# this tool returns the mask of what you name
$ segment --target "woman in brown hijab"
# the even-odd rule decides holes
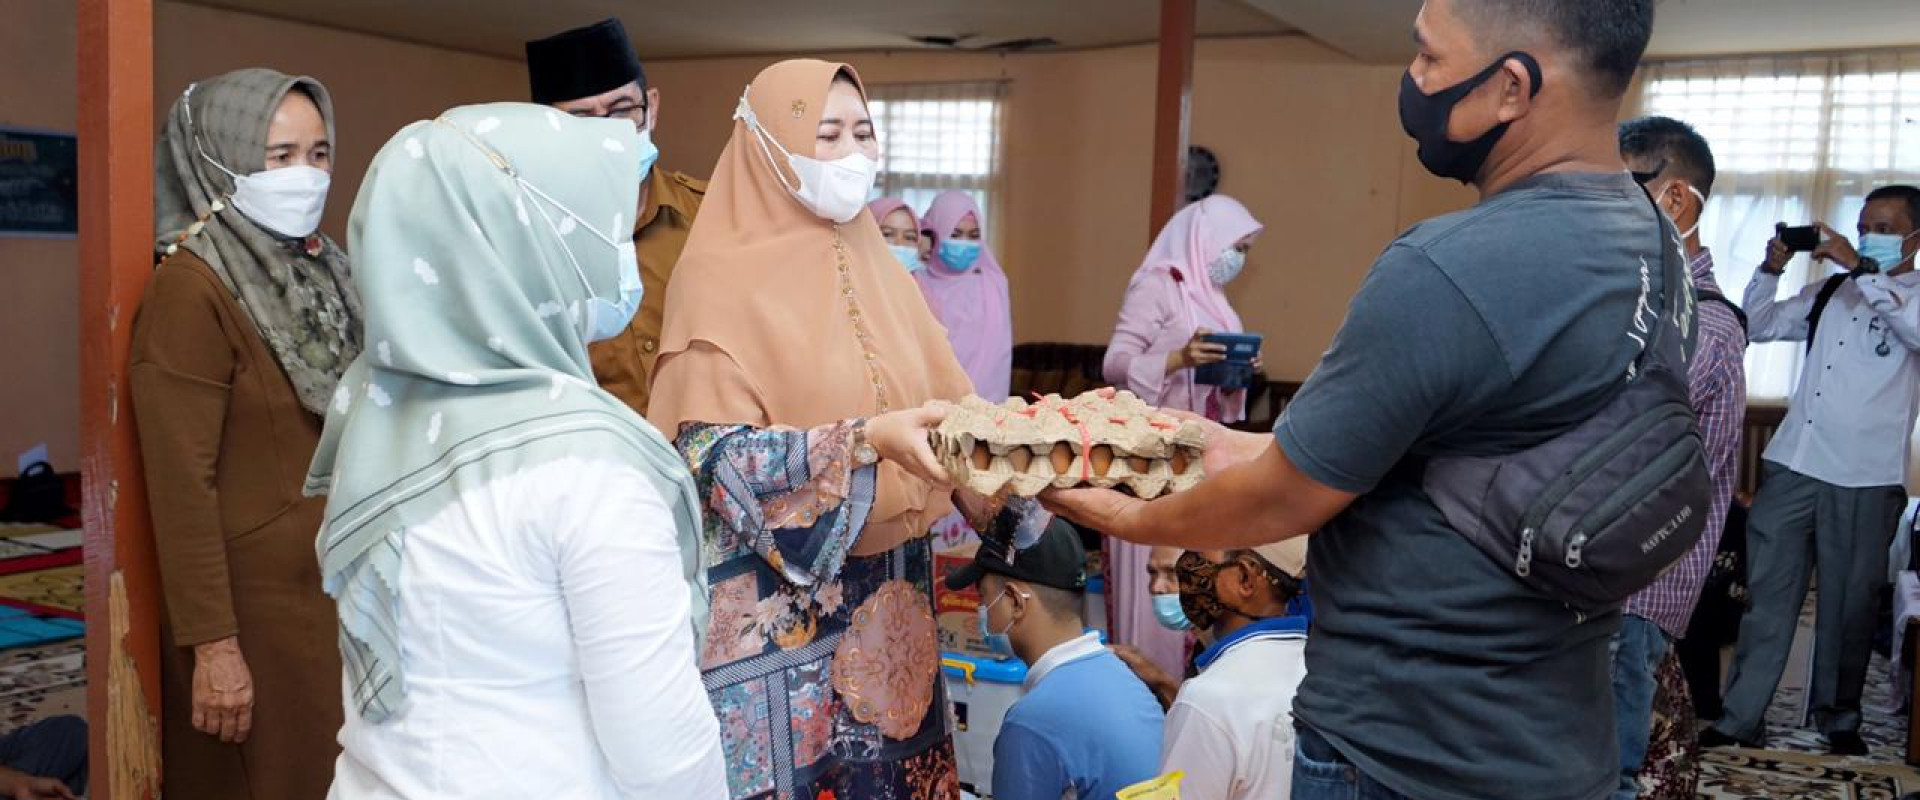
[[[904,410],[969,394],[970,384],[912,278],[897,265],[865,207],[879,153],[858,75],[847,65],[797,59],[770,66],[748,88],[669,292],[663,341],[648,416],[661,430],[675,430],[707,505],[705,531],[712,616],[701,664],[721,724],[731,795],[737,799],[948,800],[959,796],[931,607],[932,566],[926,528],[953,507],[953,494],[926,453],[876,452],[868,436],[893,438],[905,421],[923,428],[939,421],[939,414]],[[959,498],[995,545],[1037,536],[1048,516],[1029,502],[995,510],[983,497]]]
[[[166,796],[212,800],[320,800],[328,791],[342,716],[334,604],[322,591],[314,549],[325,498],[304,498],[301,486],[341,373],[359,353],[361,309],[342,250],[316,230],[330,178],[333,123],[329,94],[316,80],[250,68],[191,85],[169,114],[156,154],[156,256],[159,261],[133,329],[131,383],[157,541],[165,608],[162,657],[163,751]]]

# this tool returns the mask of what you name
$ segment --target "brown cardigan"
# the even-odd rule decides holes
[[[233,294],[203,260],[184,249],[157,267],[134,325],[130,377],[158,551],[170,648],[163,648],[163,739],[167,795],[212,800],[324,798],[338,749],[334,741],[342,716],[334,603],[322,593],[314,544],[322,519],[325,498],[304,498],[300,489],[321,430],[321,420],[300,405],[292,386]],[[191,728],[192,646],[237,635],[255,685],[254,729],[247,744],[229,747]]]

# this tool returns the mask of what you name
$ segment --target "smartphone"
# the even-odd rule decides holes
[[[1195,382],[1204,385],[1213,385],[1230,391],[1250,388],[1254,372],[1252,361],[1260,353],[1263,337],[1258,334],[1241,334],[1220,333],[1203,336],[1203,342],[1222,345],[1227,349],[1225,361],[1200,366],[1195,372]]]
[[[1822,240],[1819,229],[1813,226],[1792,227],[1782,224],[1777,226],[1778,235],[1791,253],[1811,252],[1817,248]]]

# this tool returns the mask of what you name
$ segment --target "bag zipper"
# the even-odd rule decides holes
[[[1675,443],[1653,460],[1649,466],[1624,485],[1614,496],[1613,500],[1594,509],[1576,524],[1574,540],[1584,543],[1587,539],[1587,532],[1600,530],[1614,522],[1635,501],[1656,486],[1673,478],[1692,457],[1700,453],[1700,445],[1697,438],[1688,438]],[[1577,568],[1576,551],[1570,550],[1568,558],[1570,568]]]
[[[1522,537],[1519,556],[1516,566],[1517,572],[1532,560],[1533,536],[1553,510],[1578,485],[1579,481],[1597,466],[1614,457],[1649,429],[1675,416],[1693,414],[1690,406],[1674,401],[1668,401],[1656,406],[1632,425],[1610,434],[1593,449],[1569,466],[1566,471],[1543,491],[1541,497],[1522,518]],[[1661,409],[1667,409],[1665,414],[1658,413]],[[1520,572],[1523,577],[1528,573]]]

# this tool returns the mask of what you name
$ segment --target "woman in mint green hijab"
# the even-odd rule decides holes
[[[347,370],[332,400],[307,491],[330,494],[318,549],[326,589],[338,604],[346,709],[334,798],[583,797],[725,798],[727,792],[717,726],[695,663],[706,614],[697,499],[684,463],[657,431],[593,382],[586,345],[623,329],[641,300],[632,236],[642,143],[626,121],[580,120],[537,105],[500,104],[459,108],[404,128],[377,155],[354,206],[349,238],[365,308],[365,351]]]

